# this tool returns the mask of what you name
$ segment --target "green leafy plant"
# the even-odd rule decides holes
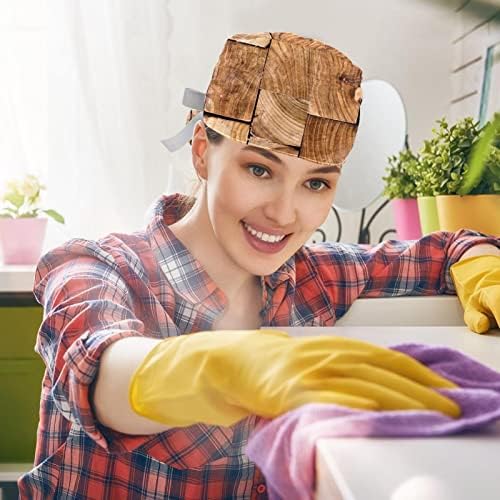
[[[464,172],[463,180],[457,192],[459,195],[475,194],[479,193],[484,194],[500,194],[500,113],[496,113],[491,122],[487,123],[482,130],[479,138],[473,146],[468,161],[468,169]]]
[[[397,155],[392,156],[388,158],[389,165],[386,168],[387,176],[383,177],[385,184],[384,194],[390,199],[403,198],[415,198],[417,194],[415,181],[413,174],[417,167],[418,157],[409,149],[404,149]]]
[[[437,121],[439,127],[432,129],[432,138],[425,140],[412,173],[416,187],[418,196],[457,195],[474,194],[491,194],[500,193],[500,115],[496,114],[492,121],[487,123],[481,128],[478,122],[471,117],[464,118],[450,127],[445,118]]]
[[[414,173],[418,196],[431,196],[457,194],[458,190],[462,183],[464,174],[468,167],[467,161],[473,145],[478,138],[480,133],[479,123],[470,117],[466,117],[450,127],[445,118],[437,121],[439,127],[432,129],[432,136],[429,140],[425,140],[419,156],[419,162]]]
[[[39,179],[35,175],[28,174],[22,179],[13,179],[7,182],[5,191],[0,199],[2,204],[0,207],[0,217],[5,218],[34,218],[39,217],[42,212],[59,223],[64,224],[64,217],[53,209],[44,209],[40,207],[41,197],[41,192],[47,188],[40,183]]]

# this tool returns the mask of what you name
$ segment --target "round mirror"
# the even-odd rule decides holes
[[[334,207],[343,210],[360,210],[368,206],[382,195],[384,187],[382,177],[386,175],[385,170],[388,164],[388,157],[398,153],[404,148],[407,129],[406,112],[401,96],[393,86],[383,80],[367,80],[361,84],[363,92],[359,127],[354,145],[342,169],[334,201]]]

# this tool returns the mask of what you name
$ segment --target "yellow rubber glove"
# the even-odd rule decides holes
[[[500,324],[500,256],[490,255],[481,255],[462,260],[451,266],[450,271],[456,290],[457,295],[464,309],[464,321],[471,330],[477,333],[484,333]]]
[[[187,426],[200,422],[216,425],[229,426],[252,414],[272,418],[309,402],[333,403],[354,408],[375,410],[420,409],[436,410],[453,417],[461,415],[457,404],[431,388],[452,388],[457,386],[405,354],[357,340],[330,336],[293,338],[278,330],[242,330],[201,332],[163,340],[147,355],[132,377],[129,389],[130,404],[136,413],[169,426]]]

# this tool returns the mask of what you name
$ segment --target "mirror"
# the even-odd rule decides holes
[[[396,154],[404,148],[407,131],[407,124],[406,113],[403,101],[398,91],[388,82],[380,80],[368,80],[362,83],[363,99],[357,136],[352,150],[343,166],[334,201],[334,207],[340,210],[357,211],[367,207],[382,195],[384,187],[383,177],[389,156]]]

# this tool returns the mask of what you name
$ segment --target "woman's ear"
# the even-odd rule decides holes
[[[199,178],[206,180],[207,178],[207,170],[208,148],[209,144],[206,132],[205,125],[201,120],[195,126],[192,139],[192,162]]]

